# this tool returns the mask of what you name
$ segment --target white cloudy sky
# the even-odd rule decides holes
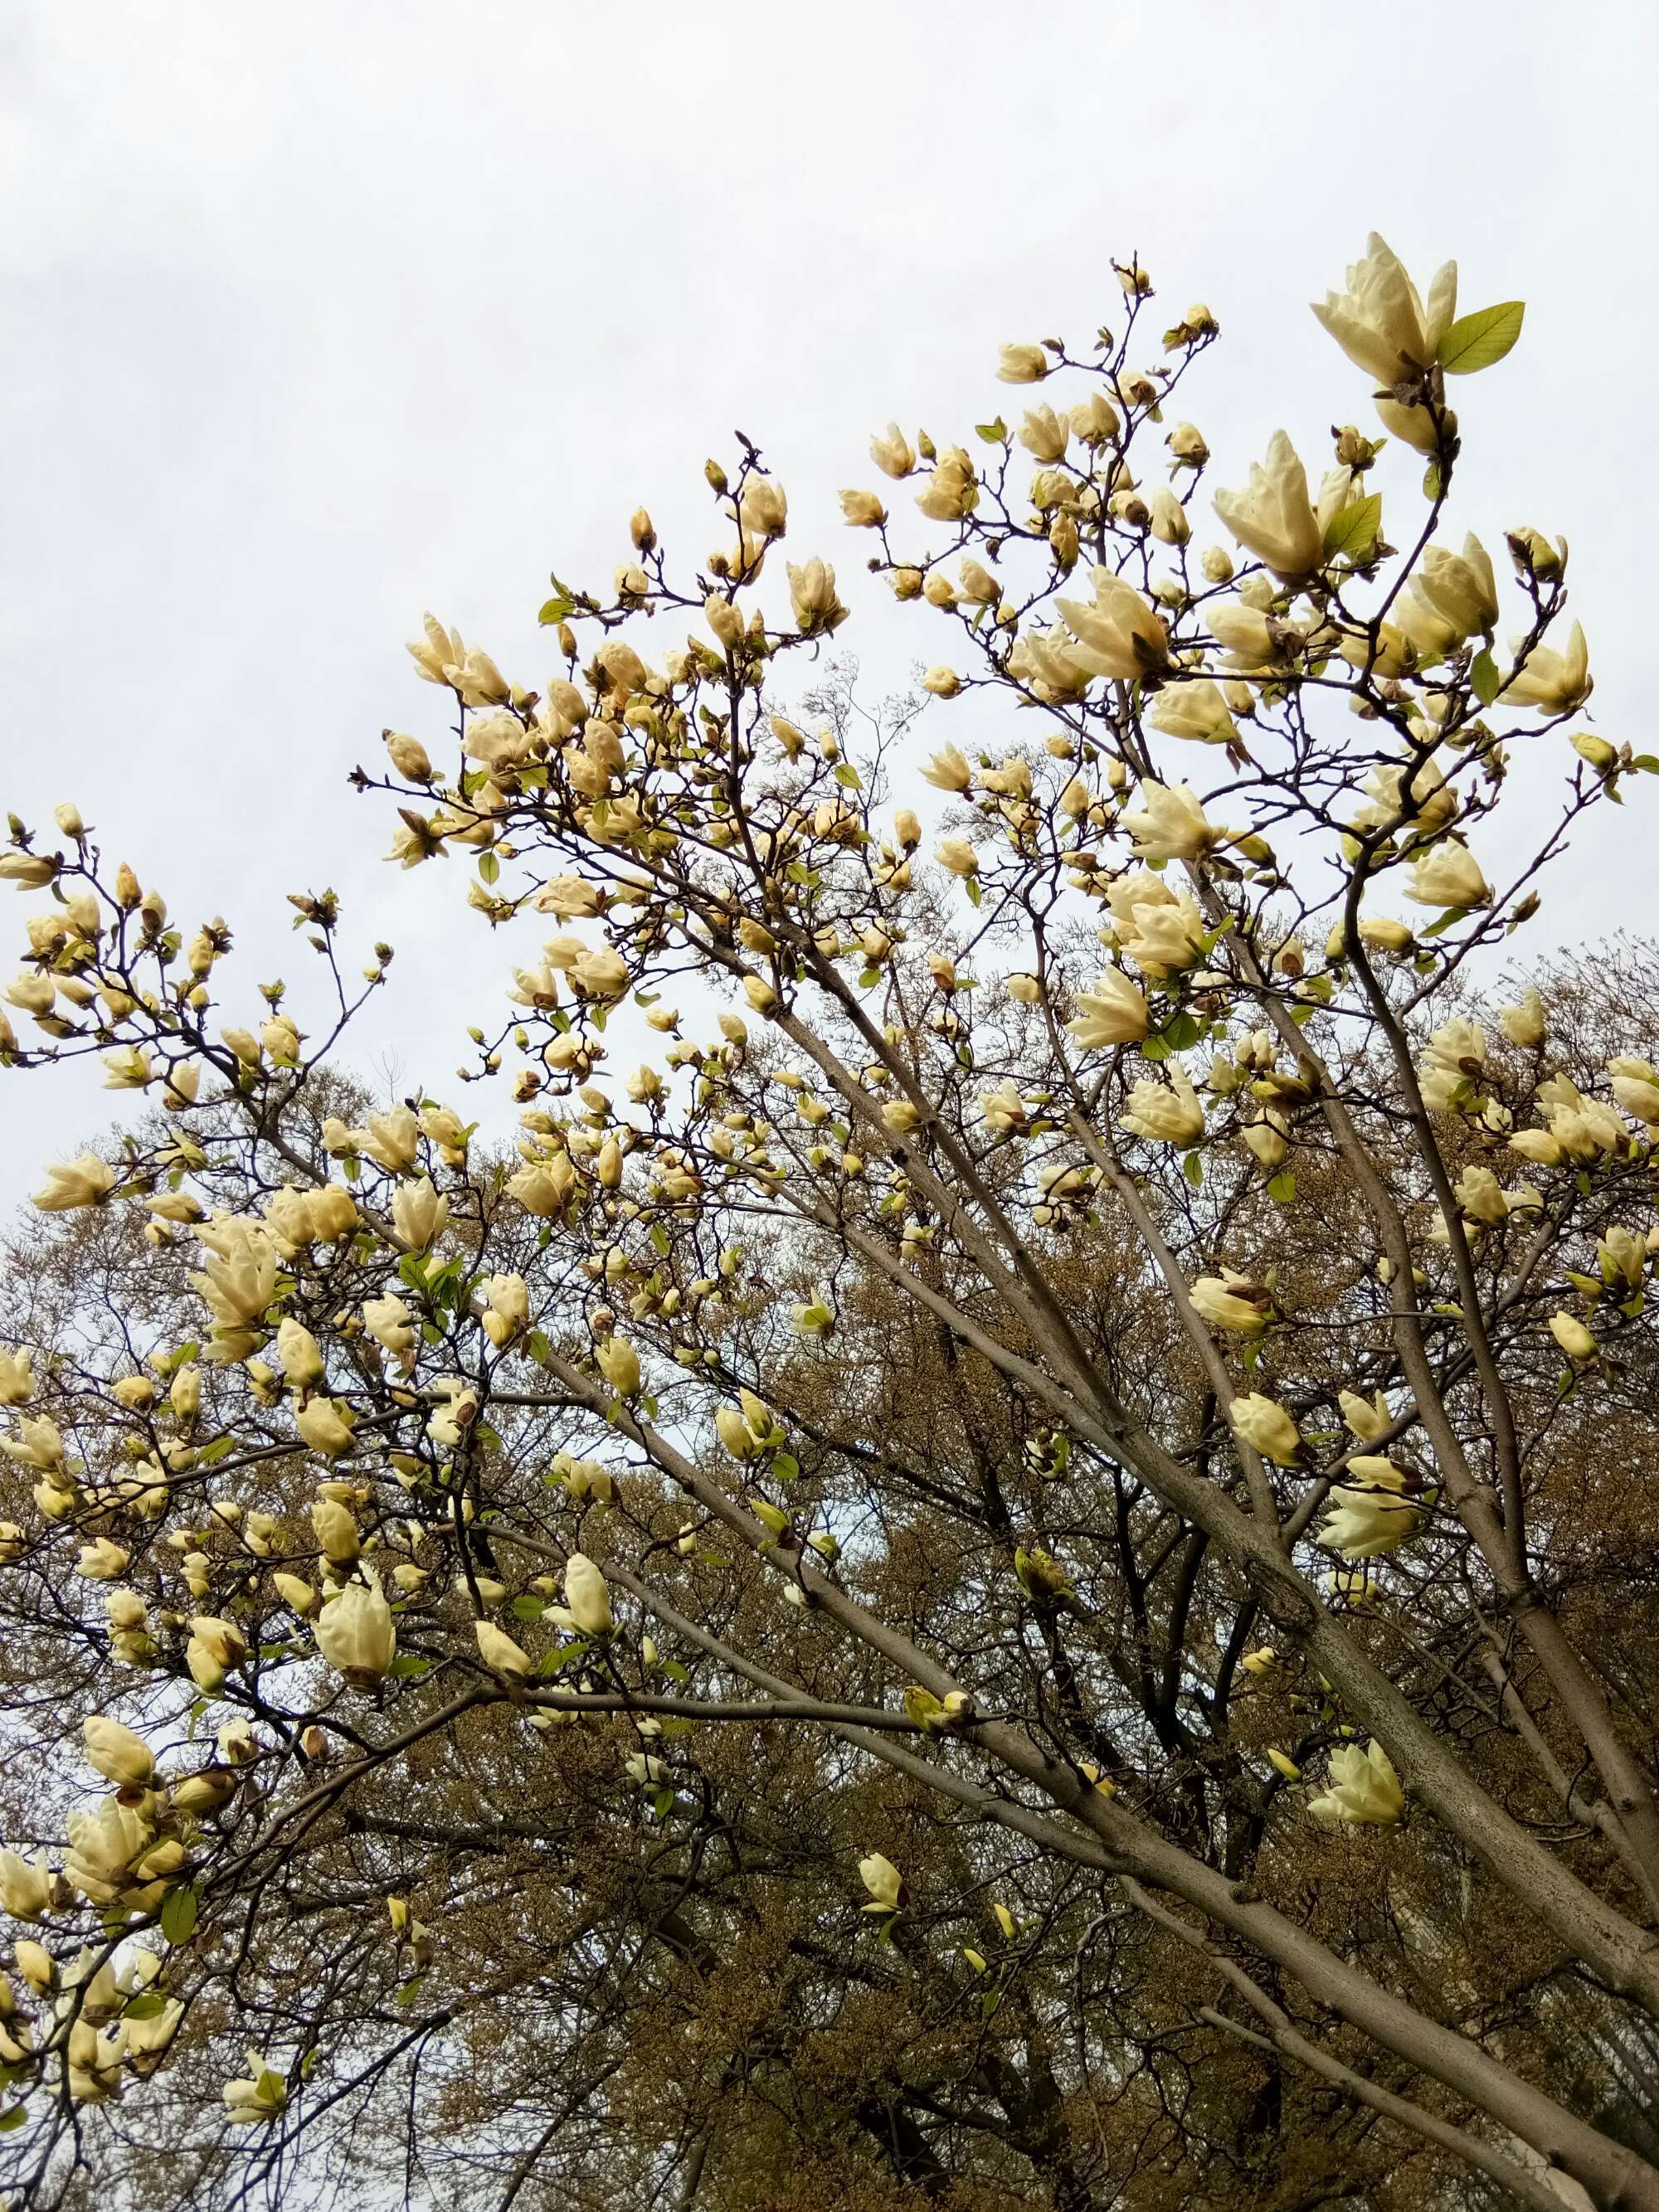
[[[398,1041],[402,1073],[442,1085],[470,1006],[499,1009],[503,953],[447,895],[383,866],[387,819],[342,781],[386,723],[419,727],[438,696],[411,683],[402,645],[429,605],[529,682],[547,673],[533,622],[548,573],[606,577],[637,501],[712,544],[700,463],[739,426],[762,441],[791,491],[792,534],[857,566],[833,493],[871,477],[863,440],[891,416],[955,432],[1006,402],[991,374],[1001,338],[1088,331],[1119,308],[1108,257],[1138,248],[1171,310],[1205,298],[1228,332],[1189,408],[1236,473],[1281,420],[1316,455],[1326,424],[1364,414],[1364,386],[1306,313],[1376,225],[1416,269],[1457,255],[1466,307],[1520,295],[1531,303],[1522,349],[1464,393],[1463,524],[1490,537],[1522,518],[1570,537],[1605,734],[1650,744],[1638,659],[1652,620],[1644,588],[1655,235],[1646,158],[1657,120],[1644,10],[1621,0],[1401,0],[1338,8],[1313,0],[1081,0],[1050,6],[850,0],[817,9],[763,0],[13,0],[0,19],[3,447],[9,496],[0,594],[0,799],[34,820],[70,795],[187,923],[220,911],[239,928],[244,978],[305,972],[285,933],[283,891],[333,882],[361,937],[400,945],[399,981],[367,1057]],[[1651,823],[1632,809],[1585,840],[1549,909],[1560,939],[1652,918]],[[0,1204],[109,1115],[93,1075],[0,1075]],[[874,680],[903,676],[913,636],[878,615],[843,633]]]

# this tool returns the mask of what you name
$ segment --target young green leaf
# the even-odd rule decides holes
[[[1439,349],[1439,364],[1447,374],[1468,374],[1481,370],[1503,359],[1515,344],[1521,332],[1525,310],[1523,301],[1513,301],[1501,303],[1457,319],[1444,333]]]

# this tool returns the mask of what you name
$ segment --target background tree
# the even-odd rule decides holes
[[[1510,532],[1520,635],[1499,661],[1500,588],[1480,542],[1439,543],[1461,434],[1444,386],[1510,350],[1518,303],[1456,317],[1454,271],[1419,295],[1379,240],[1319,316],[1374,381],[1384,428],[1429,463],[1403,554],[1386,541],[1377,441],[1346,428],[1316,499],[1286,435],[1218,510],[1241,555],[1190,543],[1206,441],[1164,412],[1218,327],[1192,307],[1145,371],[1150,280],[1126,265],[1122,334],[1003,349],[1003,380],[1066,392],[945,452],[892,428],[871,450],[937,533],[913,548],[874,491],[842,495],[896,593],[954,639],[921,689],[969,722],[915,775],[915,700],[866,714],[829,664],[781,711],[790,654],[818,654],[848,612],[822,560],[787,564],[788,618],[766,609],[787,501],[753,445],[706,475],[735,540],[676,568],[643,510],[607,592],[560,586],[543,611],[563,671],[535,692],[432,619],[414,657],[456,704],[453,772],[414,734],[386,733],[401,863],[473,855],[468,900],[494,927],[535,912],[556,929],[470,1074],[507,1079],[521,1114],[514,1158],[426,1089],[375,1113],[325,1073],[353,1012],[332,893],[295,893],[330,1007],[221,1025],[222,921],[187,935],[66,805],[57,844],[18,824],[0,872],[52,899],[29,922],[17,1064],[103,1051],[114,1087],[159,1091],[166,1119],[56,1170],[36,1203],[74,1224],[20,1262],[5,1367],[9,1705],[56,1780],[15,1800],[0,1904],[27,1923],[1,2055],[16,2097],[9,2163],[24,2200],[279,2189],[307,2142],[431,2198],[705,2203],[903,2203],[1422,2202],[1451,2185],[1540,2205],[1659,2203],[1650,2122],[1659,1974],[1648,1420],[1654,996],[1649,958],[1552,972],[1489,1006],[1474,994],[1579,816],[1659,764],[1565,726],[1590,692],[1583,630],[1562,634],[1565,547]],[[1513,762],[1559,777],[1554,825],[1489,883]],[[617,1085],[605,1057],[627,999],[666,1048]],[[945,799],[931,869],[915,808],[923,782]]]

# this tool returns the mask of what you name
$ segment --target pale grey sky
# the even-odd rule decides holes
[[[527,681],[548,672],[533,622],[549,572],[606,579],[639,501],[700,552],[713,542],[700,463],[739,426],[761,441],[790,489],[793,548],[824,550],[854,583],[863,545],[840,526],[836,487],[872,480],[865,438],[891,416],[954,433],[995,411],[1000,341],[1090,330],[1120,307],[1109,257],[1138,248],[1171,313],[1206,299],[1228,334],[1189,403],[1233,483],[1281,421],[1314,459],[1329,422],[1366,417],[1364,384],[1306,313],[1377,227],[1415,270],[1458,257],[1466,307],[1522,295],[1530,313],[1517,353],[1459,394],[1467,438],[1457,525],[1496,538],[1519,520],[1569,535],[1603,733],[1651,745],[1638,658],[1650,628],[1645,442],[1658,321],[1649,150],[1658,123],[1648,10],[1618,0],[1119,0],[1034,7],[840,0],[834,7],[508,0],[14,0],[0,19],[3,435],[9,494],[0,594],[0,800],[37,820],[70,795],[187,924],[222,911],[239,931],[240,1015],[258,976],[305,977],[282,894],[331,881],[346,896],[348,933],[398,945],[398,980],[363,1051],[401,1041],[404,1074],[444,1085],[471,1007],[499,1012],[507,949],[464,915],[457,863],[442,895],[381,865],[389,817],[342,781],[386,724],[431,729],[437,694],[413,682],[402,647],[429,605]],[[1653,921],[1651,811],[1633,805],[1589,836],[1550,894],[1556,937]],[[0,1205],[112,1115],[95,1073],[0,1074]],[[922,640],[876,611],[842,633],[875,686],[902,678]],[[4,896],[0,965],[10,969],[29,901]]]

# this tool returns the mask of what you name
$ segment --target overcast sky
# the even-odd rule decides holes
[[[956,434],[1012,398],[992,380],[1000,340],[1087,333],[1121,308],[1109,257],[1138,249],[1171,313],[1207,300],[1227,334],[1187,402],[1233,482],[1281,421],[1316,461],[1329,423],[1366,416],[1365,386],[1306,312],[1378,227],[1416,271],[1458,258],[1464,307],[1524,295],[1529,319],[1516,354],[1458,394],[1467,441],[1456,528],[1532,523],[1569,537],[1603,734],[1652,745],[1638,658],[1650,633],[1649,453],[1656,345],[1650,11],[1612,0],[1437,0],[1434,5],[1174,0],[1054,5],[520,0],[13,0],[0,15],[6,307],[0,373],[8,495],[0,597],[0,799],[35,821],[70,795],[187,924],[222,912],[239,931],[237,1016],[273,972],[305,981],[282,894],[332,882],[357,943],[390,937],[401,955],[365,1064],[398,1039],[402,1074],[444,1087],[471,1008],[498,1015],[507,950],[460,909],[464,876],[451,861],[444,896],[385,866],[388,812],[343,783],[386,724],[431,731],[438,694],[413,682],[402,646],[429,605],[527,682],[549,672],[534,620],[549,573],[607,579],[639,501],[699,554],[714,542],[700,465],[740,427],[761,442],[791,494],[791,548],[825,550],[855,583],[862,544],[841,528],[836,489],[872,480],[864,443],[890,416]],[[1558,939],[1654,920],[1652,809],[1635,805],[1587,836],[1549,896]],[[94,1073],[0,1073],[0,1205],[111,1116]],[[842,632],[878,689],[922,647],[888,614]],[[10,967],[29,902],[5,894],[0,964]]]

